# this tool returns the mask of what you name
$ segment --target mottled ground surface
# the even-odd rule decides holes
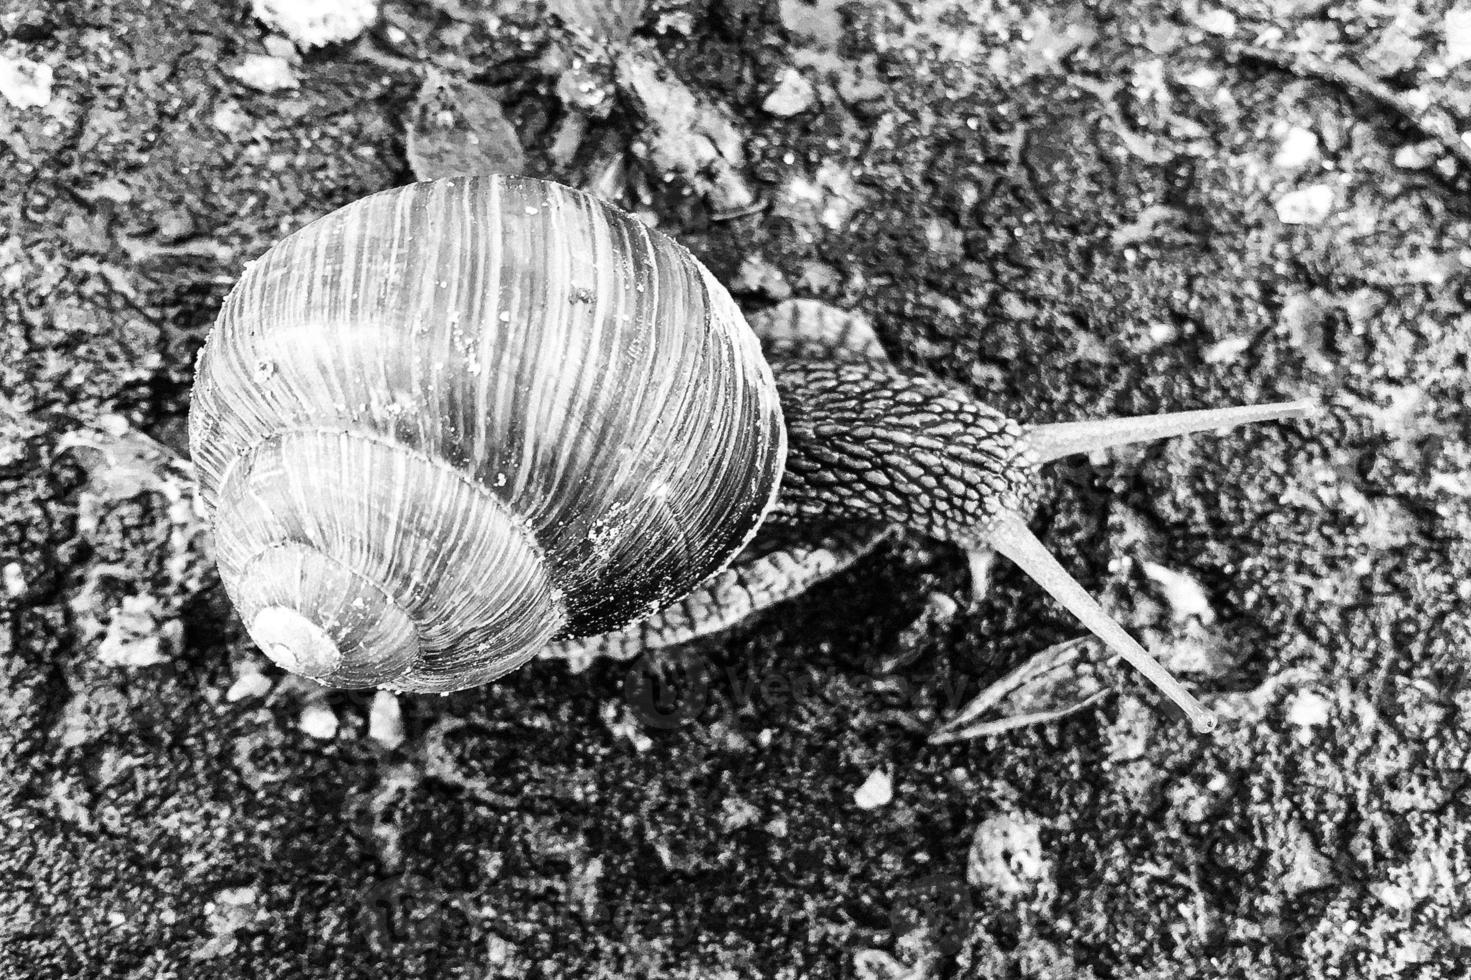
[[[9,977],[1453,977],[1471,974],[1467,655],[1471,639],[1471,413],[1467,410],[1471,181],[1455,132],[1471,129],[1471,13],[1434,3],[1023,4],[951,0],[591,3],[390,2],[358,39],[299,51],[239,0],[0,0],[0,976]],[[1017,572],[1000,567],[987,597],[973,604],[963,557],[946,546],[895,541],[804,598],[689,653],[715,668],[705,711],[673,729],[642,723],[623,692],[629,665],[536,663],[491,688],[403,703],[370,731],[370,693],[324,692],[284,677],[251,647],[214,577],[192,494],[183,435],[194,356],[241,265],[290,230],[355,197],[464,161],[551,176],[614,196],[690,245],[752,310],[793,295],[867,311],[897,362],[953,380],[1023,420],[1052,420],[1302,396],[1320,397],[1325,416],[1055,466],[1033,529],[1224,717],[1211,740],[1172,722],[1134,678],[1112,671],[1121,692],[1064,721],[936,747],[925,738],[958,702],[1077,627]]]

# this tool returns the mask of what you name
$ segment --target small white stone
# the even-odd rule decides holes
[[[254,904],[257,900],[257,892],[255,888],[248,886],[224,889],[216,895],[216,901],[222,904],[237,906]]]
[[[1280,220],[1285,224],[1297,225],[1320,224],[1331,213],[1334,201],[1334,193],[1332,188],[1325,184],[1317,184],[1288,193],[1277,201],[1276,210]]]
[[[253,0],[253,11],[256,17],[284,34],[302,48],[331,44],[353,39],[375,21],[378,15],[376,0]]]
[[[268,92],[298,88],[298,83],[290,64],[284,58],[262,54],[250,54],[232,72],[233,76],[244,84],[259,90]]]
[[[1287,722],[1304,729],[1328,723],[1331,704],[1324,698],[1311,690],[1300,690],[1293,695],[1287,705]]]
[[[272,34],[264,38],[262,42],[267,54],[284,59],[293,64],[299,63],[299,53],[294,43],[288,39],[279,35]]]
[[[390,692],[381,690],[375,694],[371,705],[369,719],[369,736],[387,748],[393,749],[403,743],[404,737],[401,706],[397,697]]]
[[[977,827],[968,855],[967,880],[973,885],[1004,894],[1018,894],[1034,891],[1051,874],[1051,863],[1044,858],[1040,840],[1040,827],[1035,821],[1020,813],[1001,813],[988,818]]]
[[[1205,624],[1214,621],[1214,613],[1203,587],[1192,576],[1148,561],[1142,563],[1144,572],[1159,587],[1163,597],[1170,607],[1176,619],[1183,620],[1195,617]]]
[[[153,595],[125,596],[120,606],[113,610],[113,617],[97,649],[98,659],[104,663],[131,668],[146,667],[168,662],[178,646],[183,627],[167,613]]]
[[[1447,65],[1452,67],[1471,59],[1471,4],[1461,4],[1448,11],[1444,18],[1444,24]]]
[[[1395,166],[1404,169],[1421,169],[1433,163],[1436,157],[1436,144],[1430,140],[1421,143],[1404,145],[1398,149],[1393,157]]]
[[[752,824],[759,819],[760,811],[753,805],[743,800],[727,798],[722,801],[720,817],[721,826],[727,833]]]
[[[892,783],[888,775],[879,770],[875,770],[854,794],[854,800],[859,807],[866,810],[889,804],[893,797]]]
[[[311,737],[323,740],[329,740],[336,737],[338,726],[337,716],[328,708],[317,705],[310,705],[303,710],[298,724],[300,729]]]
[[[1206,67],[1201,67],[1176,76],[1177,80],[1182,84],[1192,88],[1216,90],[1220,83],[1220,73]]]
[[[1414,899],[1410,891],[1401,885],[1384,883],[1376,883],[1369,886],[1369,890],[1380,902],[1393,909],[1400,911],[1407,911],[1414,903]]]
[[[18,562],[8,562],[0,572],[0,577],[3,581],[4,588],[7,594],[13,598],[20,597],[26,590],[26,583],[24,579],[22,568]]]
[[[814,98],[814,89],[810,82],[796,69],[788,68],[780,76],[776,87],[767,97],[763,103],[763,109],[770,114],[785,117],[795,115],[809,108]]]
[[[1288,860],[1286,872],[1280,880],[1281,887],[1290,895],[1296,895],[1319,889],[1331,884],[1335,881],[1332,863],[1315,848],[1311,840],[1297,827],[1289,832],[1285,849]]]
[[[238,133],[250,124],[251,120],[240,108],[232,103],[226,103],[217,107],[211,117],[211,124],[220,131],[229,134]]]
[[[1284,136],[1273,160],[1275,166],[1284,169],[1297,169],[1317,158],[1319,154],[1319,143],[1317,135],[1306,128],[1293,126]]]
[[[255,697],[263,697],[271,689],[271,681],[258,671],[251,671],[238,677],[226,692],[225,697],[228,702],[237,702],[246,698]]]
[[[13,106],[20,109],[44,107],[50,102],[52,94],[53,69],[47,64],[26,59],[0,56],[0,94]]]
[[[1238,358],[1251,344],[1251,338],[1244,336],[1235,336],[1221,340],[1206,350],[1202,358],[1208,363],[1228,363]]]
[[[1459,496],[1471,496],[1471,484],[1458,475],[1446,473],[1435,473],[1430,476],[1428,483],[1429,490],[1444,492]]]
[[[1221,9],[1217,9],[1202,13],[1196,19],[1196,24],[1202,29],[1210,33],[1222,36],[1230,36],[1236,32],[1237,24],[1235,16],[1229,11]]]

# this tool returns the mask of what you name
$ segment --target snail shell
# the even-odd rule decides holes
[[[376,194],[329,214],[274,246],[247,270],[227,299],[198,364],[189,436],[206,507],[212,510],[221,578],[255,642],[283,667],[335,686],[447,691],[484,683],[520,665],[551,640],[603,633],[663,607],[724,566],[750,538],[774,500],[787,449],[776,390],[755,338],[729,295],[686,249],[618,210],[570,188],[529,178],[490,176],[429,181]]]

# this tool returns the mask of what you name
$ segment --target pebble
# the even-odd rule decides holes
[[[222,904],[239,906],[254,904],[257,900],[258,895],[255,888],[248,886],[233,888],[228,888],[217,893],[216,900]]]
[[[161,214],[158,220],[157,236],[162,243],[169,244],[174,244],[193,237],[196,232],[196,227],[192,216],[183,211],[171,209]]]
[[[234,134],[241,131],[250,124],[251,120],[239,107],[231,103],[227,103],[217,107],[211,118],[211,124],[220,131],[229,134]]]
[[[244,84],[261,91],[270,92],[297,88],[299,84],[289,63],[285,58],[263,54],[250,54],[232,72],[233,76]]]
[[[1319,154],[1319,142],[1316,134],[1305,128],[1296,126],[1289,129],[1284,136],[1274,157],[1273,162],[1276,167],[1284,169],[1297,169],[1317,158]]]
[[[300,56],[296,45],[290,40],[280,35],[273,34],[264,38],[262,43],[268,55],[284,59],[294,65],[300,63]]]
[[[0,56],[0,94],[13,106],[20,109],[45,107],[50,101],[52,94],[53,70],[47,64],[26,59]]]
[[[1043,859],[1038,825],[1019,814],[1003,813],[988,818],[977,827],[968,856],[967,879],[972,884],[1006,894],[1015,894],[1030,891],[1050,873],[1050,864]]]
[[[1251,346],[1251,338],[1244,336],[1232,336],[1224,339],[1211,346],[1204,352],[1203,357],[1206,363],[1229,363],[1234,361]]]
[[[766,97],[762,107],[768,113],[783,117],[793,116],[806,110],[811,106],[815,93],[812,84],[796,69],[788,68],[780,75],[776,88]]]
[[[889,776],[880,770],[875,770],[854,794],[855,803],[862,809],[869,810],[885,805],[892,801],[893,795],[892,783]]]
[[[1374,883],[1369,886],[1369,890],[1372,895],[1385,905],[1397,911],[1402,912],[1408,911],[1414,903],[1414,898],[1407,888],[1400,885],[1385,883]]]
[[[1196,24],[1203,30],[1221,36],[1228,37],[1234,34],[1237,28],[1237,22],[1235,17],[1231,12],[1221,9],[1217,9],[1201,13],[1196,19]]]
[[[252,671],[237,678],[226,692],[225,697],[228,702],[237,702],[246,698],[255,697],[263,697],[271,689],[271,681],[258,671]]]
[[[760,811],[752,804],[743,800],[727,798],[721,802],[720,824],[723,830],[727,833],[755,823],[760,818]]]
[[[5,591],[11,598],[17,598],[25,593],[27,587],[21,565],[16,562],[8,562],[0,572],[0,579],[3,583]]]
[[[1448,11],[1444,18],[1444,24],[1447,67],[1453,67],[1471,59],[1471,4],[1461,4]]]
[[[1280,220],[1285,224],[1298,225],[1319,224],[1331,213],[1334,201],[1334,194],[1332,188],[1324,184],[1318,184],[1288,193],[1277,201],[1276,210]]]
[[[98,659],[104,663],[132,668],[152,666],[170,661],[182,643],[182,624],[170,616],[170,610],[151,595],[125,596],[120,606],[113,611],[113,616],[97,649]]]
[[[1302,690],[1295,693],[1287,705],[1287,720],[1290,724],[1303,728],[1309,728],[1327,723],[1329,719],[1330,703],[1324,698],[1311,690]]]
[[[1297,895],[1323,888],[1334,883],[1335,877],[1331,862],[1313,846],[1312,842],[1300,828],[1294,828],[1283,848],[1287,854],[1287,871],[1280,880],[1283,890],[1290,895]]]
[[[391,692],[380,690],[375,694],[370,708],[368,733],[370,737],[385,747],[391,749],[403,744],[404,736],[401,706],[397,697]]]
[[[253,0],[253,13],[259,19],[288,37],[301,49],[348,41],[358,36],[378,18],[377,0]]]
[[[1178,621],[1195,617],[1205,624],[1214,621],[1214,613],[1204,589],[1199,582],[1187,574],[1145,560],[1141,565],[1147,577],[1156,584]]]
[[[338,726],[337,716],[328,708],[312,704],[303,710],[298,723],[300,729],[311,737],[323,740],[329,740],[336,737]]]

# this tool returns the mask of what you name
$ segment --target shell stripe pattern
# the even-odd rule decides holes
[[[359,649],[373,630],[414,634],[354,667],[351,653],[320,680],[340,686],[377,684],[445,691],[484,682],[520,664],[553,638],[603,633],[663,607],[724,566],[752,535],[773,503],[785,456],[785,438],[774,383],[757,343],[728,294],[683,247],[625,214],[573,189],[525,178],[494,176],[429,181],[372,195],[318,220],[274,247],[249,268],[227,300],[200,361],[191,418],[191,442],[207,506],[214,512],[222,577],[248,626],[268,602],[327,604],[333,642]],[[335,598],[298,583],[259,585],[249,567],[273,561],[272,574],[320,574],[348,592]],[[409,623],[372,618],[378,607],[399,609]]]

